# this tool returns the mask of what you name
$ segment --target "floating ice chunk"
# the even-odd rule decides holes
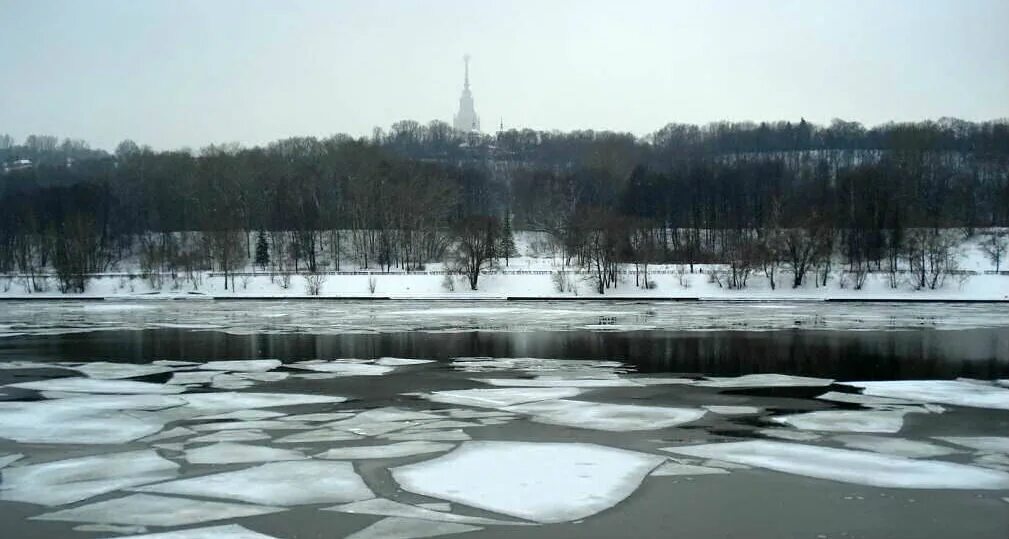
[[[772,441],[747,441],[663,448],[664,451],[704,458],[714,458],[798,475],[877,487],[896,488],[948,489],[1009,489],[1009,473],[948,462],[917,460],[868,452]]]
[[[324,373],[335,374],[339,376],[379,376],[387,374],[393,371],[395,367],[389,366],[343,361],[332,361],[334,362],[314,363],[300,363],[288,365],[290,367]]]
[[[248,430],[227,430],[193,438],[187,441],[187,443],[222,442],[233,442],[248,441],[267,440],[271,438],[261,430],[255,429]]]
[[[393,444],[335,448],[314,456],[317,458],[343,460],[392,458],[396,458],[428,453],[448,451],[453,448],[454,444],[423,441],[409,441]]]
[[[361,435],[334,429],[323,428],[294,434],[282,437],[273,441],[276,443],[310,443],[340,441],[349,441],[362,439]]]
[[[179,465],[161,457],[153,450],[137,451],[82,457],[4,469],[0,474],[2,477],[0,499],[52,506],[80,501],[93,496],[136,485],[161,481],[175,477]]]
[[[291,450],[226,442],[186,450],[184,459],[193,464],[224,464],[302,460],[308,457],[299,452]]]
[[[185,395],[184,399],[192,407],[196,409],[222,411],[313,404],[328,404],[345,402],[347,398],[338,396],[285,393],[226,392],[225,392],[211,392],[207,393],[193,393]]]
[[[451,504],[444,502],[431,502],[427,503],[421,503],[415,504],[420,507],[437,511],[451,511]]]
[[[838,435],[833,438],[850,448],[871,451],[875,452],[912,458],[925,458],[941,456],[957,453],[957,450],[925,442],[890,437],[866,435]]]
[[[137,488],[141,492],[147,492],[231,499],[254,503],[287,506],[324,503],[344,503],[372,498],[374,495],[354,470],[353,465],[348,462],[304,460],[271,463],[245,469],[190,478]]]
[[[238,420],[247,421],[269,419],[281,417],[286,415],[282,413],[264,410],[253,409],[249,410],[238,410],[233,412],[195,417],[194,420]]]
[[[897,433],[903,426],[903,413],[895,411],[830,410],[789,415],[772,417],[772,421],[805,430],[844,432]]]
[[[295,373],[291,374],[291,377],[296,378],[308,380],[325,380],[338,378],[341,375],[334,373],[328,373],[316,372],[314,373]]]
[[[239,378],[253,381],[264,382],[276,382],[286,380],[291,374],[287,372],[247,372],[245,373],[234,373]]]
[[[175,394],[183,392],[185,388],[175,385],[166,385],[124,380],[102,380],[86,378],[58,378],[10,384],[6,387],[13,387],[41,391],[59,391],[75,393],[116,394]]]
[[[175,443],[170,443],[152,444],[152,448],[160,449],[166,451],[179,452],[183,452],[185,449],[185,444],[180,442]]]
[[[11,454],[0,457],[0,469],[1,469],[23,458],[25,456],[22,454]]]
[[[561,522],[580,519],[612,507],[631,494],[647,474],[664,462],[664,458],[637,452],[584,443],[546,443],[476,441],[465,443],[450,453],[432,460],[392,469],[393,478],[406,490],[503,514],[545,523]]]
[[[495,386],[508,387],[549,387],[553,388],[560,387],[592,388],[603,387],[639,387],[643,385],[629,379],[617,378],[577,378],[545,377],[541,376],[533,379],[506,379],[502,378],[486,379],[475,379],[473,380]]]
[[[760,429],[755,432],[765,436],[793,441],[811,441],[820,439],[823,435],[807,432],[790,430],[781,428],[770,428],[766,429]]]
[[[211,381],[211,387],[217,389],[242,389],[250,387],[256,384],[250,380],[242,378],[234,374],[226,373],[214,376]]]
[[[568,400],[552,400],[508,407],[504,410],[531,415],[536,422],[582,428],[622,432],[627,431],[660,429],[691,422],[705,416],[705,410],[694,408],[681,408],[610,404]]]
[[[174,372],[171,379],[168,380],[168,384],[184,385],[193,384],[210,384],[214,377],[221,375],[216,371],[186,371],[184,372]]]
[[[762,408],[753,406],[739,406],[717,405],[707,405],[701,407],[713,413],[721,415],[745,415],[761,413]]]
[[[325,424],[325,427],[341,430],[355,434],[365,436],[374,436],[388,433],[410,427],[416,426],[419,423],[406,421],[398,422],[390,422],[360,423],[353,420],[347,420]]]
[[[694,382],[697,386],[719,388],[740,388],[809,387],[828,386],[833,383],[833,379],[815,378],[777,374],[750,374],[737,377],[710,377],[706,380]]]
[[[729,472],[723,468],[701,466],[672,462],[667,462],[654,470],[650,475],[653,476],[690,476],[720,474],[728,474]]]
[[[935,439],[961,446],[971,448],[980,451],[1002,453],[1009,453],[1009,437],[999,437],[988,436],[984,437],[935,437]]]
[[[210,361],[200,366],[200,369],[233,372],[263,372],[272,370],[282,365],[281,360],[271,359],[264,359],[262,360],[242,360]]]
[[[365,528],[346,537],[345,539],[417,539],[482,530],[480,527],[462,524],[396,517],[390,517],[381,520]]]
[[[961,406],[1009,410],[1009,389],[961,381],[943,380],[908,380],[898,381],[847,382],[843,384],[863,388],[863,394],[877,396],[911,400],[921,402],[947,404]]]
[[[277,539],[277,538],[252,531],[239,525],[232,524],[230,525],[206,527],[174,531],[117,538],[118,539]]]
[[[866,406],[886,405],[896,406],[917,404],[916,402],[908,400],[853,393],[846,393],[831,391],[815,397],[818,399],[827,401],[861,405]]]
[[[347,513],[402,517],[456,523],[486,525],[518,525],[526,523],[504,521],[502,520],[445,513],[392,501],[387,499],[377,498],[327,508],[323,510],[337,511]]]
[[[486,426],[505,424],[510,422],[515,419],[512,417],[498,417],[496,418],[482,418],[478,420],[481,425]]]
[[[0,402],[0,437],[15,440],[22,443],[91,444],[121,444],[159,432],[164,424],[156,421],[145,421],[131,416],[127,413],[108,408],[94,401],[84,402],[75,398],[50,401],[20,402]]]
[[[377,365],[394,367],[398,366],[415,365],[435,362],[435,360],[414,359],[404,358],[382,357],[375,361]]]
[[[89,378],[100,379],[117,379],[138,377],[164,373],[173,371],[173,368],[166,366],[123,363],[101,362],[91,362],[77,367],[73,367],[73,370],[77,370]]]
[[[200,424],[190,426],[193,430],[203,432],[209,431],[232,430],[261,429],[268,430],[295,430],[310,429],[315,427],[294,421],[266,420],[250,420],[248,421],[240,421],[220,422]]]
[[[143,494],[135,494],[129,496],[98,502],[73,508],[32,517],[31,520],[63,521],[152,526],[180,526],[209,521],[244,517],[267,514],[283,511],[283,508],[242,504],[227,503]]]
[[[412,426],[410,430],[447,429],[467,428],[476,427],[484,426],[480,423],[471,422],[456,420],[443,420],[439,421],[433,421]]]
[[[406,431],[380,435],[379,438],[395,441],[467,441],[473,439],[468,434],[461,430],[440,431]]]
[[[148,442],[153,442],[197,434],[196,432],[185,427],[176,427],[171,429],[163,431],[157,434],[143,438],[139,441]]]
[[[553,399],[560,399],[576,396],[583,391],[578,388],[508,388],[506,389],[477,389],[438,391],[423,395],[426,399],[436,402],[459,405],[482,407],[498,408],[531,402]]]
[[[103,524],[86,524],[76,526],[72,528],[75,531],[89,533],[103,533],[132,534],[143,533],[147,532],[147,528],[143,526],[111,525]]]
[[[289,421],[323,422],[330,422],[343,420],[354,416],[354,413],[344,412],[326,412],[324,413],[313,413],[287,416],[278,419]]]
[[[647,386],[654,385],[692,385],[699,381],[698,380],[689,378],[675,377],[636,377],[632,379],[638,384]]]
[[[497,418],[515,418],[514,414],[498,411],[487,411],[463,409],[452,409],[447,412],[448,416],[455,419]]]
[[[1009,471],[1009,455],[994,453],[987,453],[976,457],[973,462],[980,466],[1007,471]]]
[[[154,360],[151,364],[172,367],[188,367],[200,365],[200,363],[191,361],[169,360]]]
[[[356,415],[352,420],[342,421],[341,424],[351,424],[355,423],[362,424],[382,422],[393,422],[435,419],[442,419],[442,417],[432,413],[409,410],[393,407],[380,408],[367,410]]]

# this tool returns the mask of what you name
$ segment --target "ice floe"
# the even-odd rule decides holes
[[[503,514],[544,523],[571,521],[589,516],[614,506],[632,493],[647,474],[664,462],[664,458],[637,452],[585,443],[549,443],[474,441],[463,444],[452,452],[435,459],[392,469],[393,478],[406,490]]]
[[[116,538],[119,539],[278,539],[274,537],[255,532],[239,525],[232,524],[228,525],[196,528],[181,530]]]
[[[74,393],[113,394],[175,394],[183,392],[186,388],[176,385],[167,385],[125,380],[105,380],[86,378],[57,378],[51,379],[17,383],[6,386],[39,391],[58,391]]]
[[[201,416],[193,418],[195,420],[235,420],[248,421],[277,418],[286,414],[265,410],[253,409],[251,410],[240,410],[219,414]]]
[[[631,380],[622,378],[565,378],[548,376],[530,379],[520,378],[503,378],[483,379],[477,378],[473,381],[485,383],[489,385],[503,387],[567,387],[586,388],[609,387],[640,387],[641,385]]]
[[[862,405],[863,406],[892,406],[909,405],[918,404],[914,401],[869,395],[865,395],[857,393],[847,393],[831,391],[815,397],[818,399],[833,402]]]
[[[705,380],[695,382],[695,384],[702,387],[723,388],[763,388],[786,387],[811,387],[828,386],[833,383],[833,379],[816,378],[777,374],[750,374],[737,377],[709,377]]]
[[[589,377],[598,376],[602,374],[609,374],[613,375],[626,372],[630,370],[625,364],[615,361],[582,360],[543,358],[507,358],[471,357],[454,359],[450,365],[454,368],[466,372],[488,372],[504,370],[520,371],[527,374],[538,375],[546,373],[564,373],[568,375],[583,375]]]
[[[720,405],[706,405],[701,407],[713,413],[721,415],[748,415],[761,413],[762,408],[753,406],[742,406]]]
[[[253,381],[242,378],[234,374],[224,373],[213,377],[210,384],[212,388],[219,389],[225,389],[229,390],[234,389],[243,389],[251,387],[256,384]]]
[[[89,399],[70,398],[50,401],[20,402],[0,402],[0,437],[24,443],[91,444],[120,444],[157,433],[162,429],[163,424],[155,421],[146,421]]]
[[[136,494],[128,496],[107,500],[32,517],[33,520],[84,522],[152,526],[180,526],[210,521],[237,518],[274,513],[285,510],[284,508],[219,502],[142,494]]]
[[[665,451],[697,457],[724,460],[804,476],[870,486],[893,488],[947,489],[1009,489],[1009,473],[949,462],[918,460],[869,452],[772,441],[746,441],[661,448]]]
[[[275,439],[274,443],[310,443],[359,440],[363,437],[358,434],[340,430],[324,428],[320,429],[302,432]]]
[[[723,468],[702,466],[672,462],[667,462],[654,470],[650,475],[653,476],[691,476],[702,475],[725,474],[730,472]]]
[[[382,357],[376,360],[375,364],[382,366],[389,366],[393,367],[423,364],[436,362],[433,360],[415,359],[407,358]]]
[[[260,429],[267,430],[299,430],[315,428],[316,427],[295,421],[284,421],[267,419],[267,420],[234,421],[222,422],[218,422],[190,425],[191,429],[202,432],[209,431],[232,430]]]
[[[215,371],[184,371],[182,372],[174,372],[171,378],[166,382],[169,384],[181,385],[198,384],[210,384],[214,378],[222,373]]]
[[[764,436],[793,441],[811,441],[821,439],[822,435],[810,432],[791,430],[783,428],[767,428],[765,429],[759,429],[755,432]]]
[[[950,437],[935,437],[935,439],[961,446],[981,451],[1001,453],[1009,453],[1009,437],[985,436],[964,436]]]
[[[269,435],[258,429],[249,429],[247,430],[225,430],[189,439],[186,443],[223,442],[232,442],[251,441],[266,440],[271,439]]]
[[[174,428],[160,432],[154,435],[143,438],[140,440],[146,443],[176,438],[186,436],[195,435],[197,432],[185,427],[174,427]]]
[[[904,413],[897,411],[830,410],[771,417],[772,421],[805,430],[841,432],[893,433],[899,432],[903,425],[903,419]]]
[[[264,359],[262,360],[235,360],[211,361],[203,364],[199,367],[204,370],[209,370],[233,372],[262,372],[269,371],[281,366],[281,361],[274,359]]]
[[[912,458],[927,458],[947,455],[957,453],[956,449],[951,448],[925,442],[890,437],[867,435],[839,435],[832,437],[849,448],[865,450],[881,453]]]
[[[432,430],[422,431],[407,431],[395,432],[379,435],[379,438],[395,441],[466,441],[473,438],[463,431],[456,429],[457,430],[439,431]]]
[[[131,486],[162,481],[174,478],[180,465],[160,457],[154,450],[140,450],[75,458],[3,469],[0,473],[0,499],[52,506],[80,501],[91,497]]]
[[[302,460],[308,458],[300,452],[285,449],[226,442],[222,442],[197,448],[187,449],[185,453],[185,459],[192,464],[224,464]]]
[[[451,504],[447,502],[430,502],[426,503],[421,503],[415,504],[420,507],[437,511],[451,511]]]
[[[141,492],[230,499],[253,503],[286,506],[326,503],[343,503],[368,499],[375,496],[348,462],[305,460],[270,463],[237,471],[225,472],[183,479],[132,489]]]
[[[381,520],[365,528],[346,537],[345,539],[419,539],[481,530],[482,528],[470,525],[399,517],[390,517]]]
[[[504,388],[502,389],[476,389],[436,391],[422,396],[430,401],[448,404],[480,407],[499,408],[531,402],[572,397],[579,394],[583,391],[578,388]]]
[[[453,448],[454,444],[423,441],[408,441],[404,442],[381,445],[342,447],[331,449],[314,456],[317,458],[342,460],[369,459],[396,458],[428,453],[448,451]]]
[[[399,503],[388,499],[377,498],[326,508],[326,510],[350,513],[411,518],[416,519],[482,525],[508,525],[525,524],[520,522],[506,521],[495,519],[454,514],[436,511],[416,506]]]
[[[290,421],[319,422],[327,422],[338,421],[355,416],[353,413],[343,412],[326,412],[324,413],[317,413],[303,414],[286,416],[281,420]]]
[[[107,533],[130,534],[147,533],[147,528],[143,526],[96,524],[84,524],[71,528],[75,531],[89,533]]]
[[[12,454],[8,455],[0,456],[0,469],[1,469],[23,458],[25,455],[18,453],[20,454]]]
[[[568,400],[563,399],[537,402],[507,407],[507,411],[530,415],[537,422],[581,428],[622,432],[627,431],[660,429],[688,423],[699,419],[707,413],[704,409],[611,404]]]
[[[326,395],[316,395],[289,393],[224,392],[209,392],[207,393],[191,393],[184,396],[185,401],[190,406],[196,409],[225,412],[224,411],[245,409],[289,406],[311,404],[328,404],[341,403],[347,401],[345,397]]]
[[[175,369],[171,367],[159,365],[104,362],[90,362],[77,367],[71,368],[90,378],[99,379],[120,379],[146,376],[170,372]]]
[[[302,362],[289,365],[289,367],[325,373],[334,374],[340,376],[379,376],[387,374],[395,370],[394,366],[379,365],[368,363],[362,363],[343,360],[336,360],[327,362],[311,362],[313,363]]]
[[[963,381],[949,380],[900,380],[896,381],[846,382],[845,385],[862,388],[863,394],[884,397],[888,397],[923,402],[955,405],[960,406],[1009,410],[1009,389]]]

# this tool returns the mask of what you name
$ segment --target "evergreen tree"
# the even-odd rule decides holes
[[[264,232],[261,230],[258,232],[255,253],[255,264],[260,266],[264,270],[270,262],[270,256],[266,237]]]
[[[499,257],[505,258],[507,267],[509,264],[509,259],[518,255],[513,233],[510,222],[510,211],[505,216],[503,229],[499,244],[498,253]]]

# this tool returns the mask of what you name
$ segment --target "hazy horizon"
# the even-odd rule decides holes
[[[94,147],[111,149],[124,138],[162,150],[229,142],[253,145],[291,136],[366,135],[404,119],[452,121],[462,86],[464,53],[472,54],[471,85],[484,132],[494,132],[503,118],[505,128],[612,130],[646,135],[671,122],[703,124],[715,121],[805,120],[823,125],[836,117],[869,125],[950,117],[979,121],[1009,117],[1009,31],[1009,3],[995,0],[862,2],[620,2],[530,2],[392,1],[383,3],[294,1],[138,2],[114,0],[89,2],[0,0],[0,44],[7,53],[4,82],[0,84],[0,131],[21,140],[33,133],[85,139]]]

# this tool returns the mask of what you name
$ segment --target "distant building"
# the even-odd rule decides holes
[[[475,111],[474,102],[470,88],[469,77],[469,63],[470,57],[467,53],[464,57],[465,70],[464,87],[459,102],[459,111],[454,117],[453,125],[455,130],[467,133],[476,132],[480,132],[480,121]]]
[[[19,171],[31,169],[33,165],[32,161],[28,159],[18,159],[3,164],[3,170],[5,174]]]

